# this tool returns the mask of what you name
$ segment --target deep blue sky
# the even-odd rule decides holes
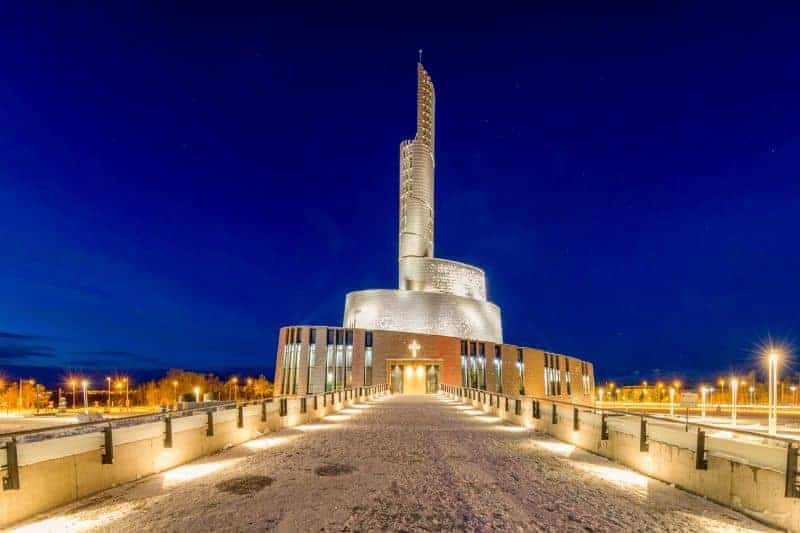
[[[482,266],[489,276],[490,298],[502,307],[506,341],[593,359],[600,377],[682,369],[686,375],[757,366],[752,349],[768,336],[793,341],[800,330],[800,78],[799,9],[788,3],[747,3],[723,9],[678,3],[556,4],[536,7],[428,8],[354,9],[351,3],[299,8],[257,4],[137,3],[75,7],[20,1],[0,7],[0,364],[111,367],[271,368],[280,325],[340,324],[346,291],[396,285],[398,142],[414,135],[415,53],[419,47],[437,88],[436,255]]]

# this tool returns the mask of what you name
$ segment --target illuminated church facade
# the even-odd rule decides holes
[[[437,392],[440,383],[468,387],[515,396],[553,397],[590,404],[594,389],[593,365],[589,362],[559,353],[503,343],[501,308],[488,300],[485,272],[479,268],[455,261],[434,257],[435,90],[431,78],[420,61],[417,65],[417,127],[415,137],[400,144],[398,289],[374,289],[349,292],[346,297],[342,327],[305,325],[282,327],[279,333],[275,380],[275,395],[303,395],[386,382],[394,393],[421,394]]]

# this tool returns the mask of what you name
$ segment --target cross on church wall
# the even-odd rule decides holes
[[[413,340],[411,344],[408,345],[408,349],[411,350],[413,357],[415,358],[417,357],[417,353],[421,347],[417,342],[416,340]]]

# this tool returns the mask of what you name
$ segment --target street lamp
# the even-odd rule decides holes
[[[89,383],[87,379],[83,379],[81,383],[82,384],[84,403],[84,412],[88,414],[88,397],[87,388]]]
[[[797,386],[793,385],[791,387],[790,385],[790,390],[792,393],[792,403],[794,406],[797,402],[796,398],[797,396],[796,392],[797,390]]]
[[[72,390],[72,407],[74,411],[76,407],[76,380],[71,378],[70,383]]]
[[[194,392],[197,404],[198,403],[200,402],[200,388],[197,386],[194,387]]]
[[[231,380],[233,385],[234,393],[234,401],[238,401],[238,379],[235,375]]]
[[[701,388],[701,419],[705,419],[706,415],[706,395],[708,391],[708,389],[704,386],[702,387]]]
[[[751,406],[754,406],[755,404],[755,388],[752,384],[749,388],[750,398],[750,402]]]
[[[673,417],[674,415],[674,406],[675,392],[675,388],[670,386],[669,390],[670,408],[670,416]]]
[[[731,378],[730,384],[731,396],[731,415],[732,425],[736,426],[736,410],[738,387],[738,382],[736,378]]]
[[[603,388],[601,388],[598,390],[599,398],[599,406],[601,410],[602,408],[602,406],[604,394],[605,392]]]
[[[720,396],[719,398],[719,402],[717,403],[723,403],[724,399],[725,387],[725,380],[721,378],[720,380],[719,378],[718,384],[721,388]]]
[[[777,396],[778,366],[779,354],[777,350],[772,349],[769,354],[769,367],[768,371],[769,381],[769,403],[768,420],[769,434],[775,435],[777,431]]]
[[[174,404],[177,405],[177,388],[178,382],[177,380],[173,380],[172,383],[174,394]]]
[[[107,408],[110,409],[111,401],[111,379],[108,375],[106,378],[108,384],[107,397]]]

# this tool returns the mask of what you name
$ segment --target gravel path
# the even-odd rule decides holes
[[[746,517],[548,437],[501,421],[441,396],[393,396],[352,407],[316,423],[271,434],[185,466],[95,495],[25,524],[22,529],[126,531],[242,531],[255,530],[304,531],[422,530],[585,531],[603,530],[678,531],[767,530]]]

